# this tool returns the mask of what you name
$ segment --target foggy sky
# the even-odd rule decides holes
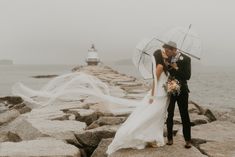
[[[203,54],[201,63],[204,65],[231,66],[235,66],[235,53],[234,49],[235,41],[235,22],[234,18],[235,12],[234,8],[235,4],[233,0],[167,0],[0,0],[0,59],[13,59],[16,64],[74,64],[79,63],[86,57],[88,49],[93,42],[98,50],[100,58],[104,61],[113,61],[123,59],[131,58],[133,52],[137,43],[143,38],[158,35],[176,26],[188,26],[190,23],[200,36],[203,43]]]

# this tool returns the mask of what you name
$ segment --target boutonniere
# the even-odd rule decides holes
[[[182,60],[185,58],[182,56],[180,56],[179,59]]]

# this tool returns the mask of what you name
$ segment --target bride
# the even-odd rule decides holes
[[[122,148],[129,148],[142,149],[148,146],[157,147],[165,145],[163,133],[166,114],[169,102],[169,99],[165,90],[163,86],[166,82],[168,78],[167,68],[167,64],[166,60],[170,53],[166,51],[156,50],[152,58],[154,65],[153,71],[154,75],[154,79],[152,89],[148,93],[141,101],[140,105],[132,112],[128,118],[120,127],[116,133],[114,138],[112,142],[108,147],[107,154],[110,154]]]

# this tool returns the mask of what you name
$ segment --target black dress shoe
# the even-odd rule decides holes
[[[173,140],[167,140],[169,141],[165,144],[169,145],[173,145]]]
[[[191,141],[186,141],[185,148],[189,149],[190,148],[192,147]]]

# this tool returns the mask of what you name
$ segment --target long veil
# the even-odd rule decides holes
[[[108,110],[112,113],[122,112],[123,113],[131,112],[139,105],[143,104],[145,97],[141,100],[135,100],[113,96],[110,93],[110,89],[108,85],[96,77],[92,75],[82,72],[70,72],[72,73],[65,74],[54,78],[46,84],[39,90],[33,90],[21,83],[17,83],[12,87],[12,91],[13,95],[19,96],[37,108],[55,104],[56,101],[67,102],[78,101],[82,99],[90,96],[95,97],[104,101],[109,102]],[[112,104],[118,105],[119,108],[112,109]],[[155,63],[155,58],[151,60]]]

